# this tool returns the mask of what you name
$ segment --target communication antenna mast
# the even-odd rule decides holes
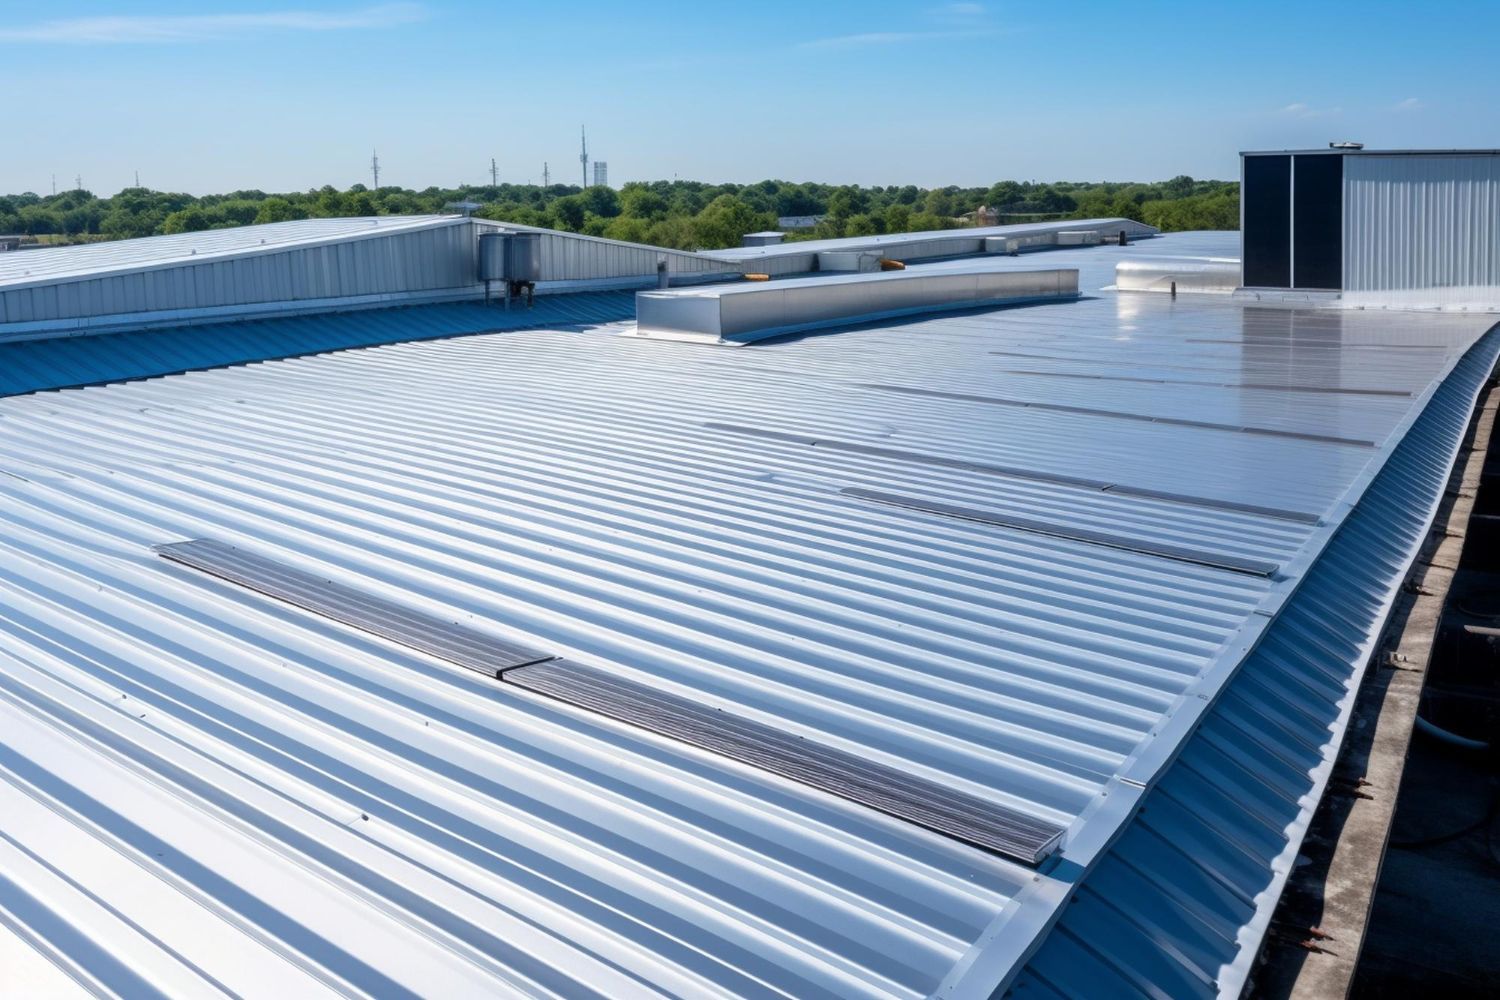
[[[588,185],[588,158],[585,129],[582,125],[580,128],[581,136],[581,148],[580,161],[582,169],[583,183],[585,189]]]
[[[379,180],[379,163],[378,156],[374,150],[372,150],[371,164],[373,184],[373,190],[378,192],[380,187]]]
[[[491,165],[492,186],[498,186],[498,172],[495,159],[492,156]]]
[[[140,187],[139,177],[139,173],[138,169],[134,171],[135,187],[138,188]]]
[[[543,183],[543,189],[550,187],[550,172],[548,164],[544,160]]]

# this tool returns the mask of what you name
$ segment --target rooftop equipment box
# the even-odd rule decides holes
[[[1241,153],[1241,212],[1243,279],[1245,288],[1338,292],[1357,302],[1437,306],[1464,303],[1500,305],[1500,195],[1500,151],[1382,151],[1347,148]]]

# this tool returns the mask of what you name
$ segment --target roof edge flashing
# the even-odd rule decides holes
[[[734,346],[785,335],[911,315],[1075,299],[1079,297],[1079,270],[1061,268],[1018,271],[982,269],[932,273],[904,271],[793,279],[765,283],[722,285],[700,289],[639,292],[636,297],[637,324],[623,335],[651,339]]]

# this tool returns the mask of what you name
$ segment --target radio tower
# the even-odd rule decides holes
[[[379,182],[379,165],[378,156],[374,150],[372,150],[371,166],[373,178],[374,191],[378,192],[380,187]]]
[[[492,186],[498,186],[498,172],[495,159],[492,156],[491,166]]]
[[[586,141],[586,133],[583,126],[580,127],[581,137],[581,148],[580,161],[582,169],[583,179],[583,187],[588,187],[588,157]]]

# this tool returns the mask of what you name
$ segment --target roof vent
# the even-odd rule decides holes
[[[1360,142],[1345,140],[1343,141],[1333,141],[1328,144],[1330,149],[1343,150],[1360,150],[1364,148],[1364,144]]]
[[[973,270],[957,271],[911,270],[852,274],[636,293],[637,325],[629,336],[713,344],[741,345],[766,338],[816,329],[842,326],[905,315],[1078,298],[1077,269],[1019,270]]]

